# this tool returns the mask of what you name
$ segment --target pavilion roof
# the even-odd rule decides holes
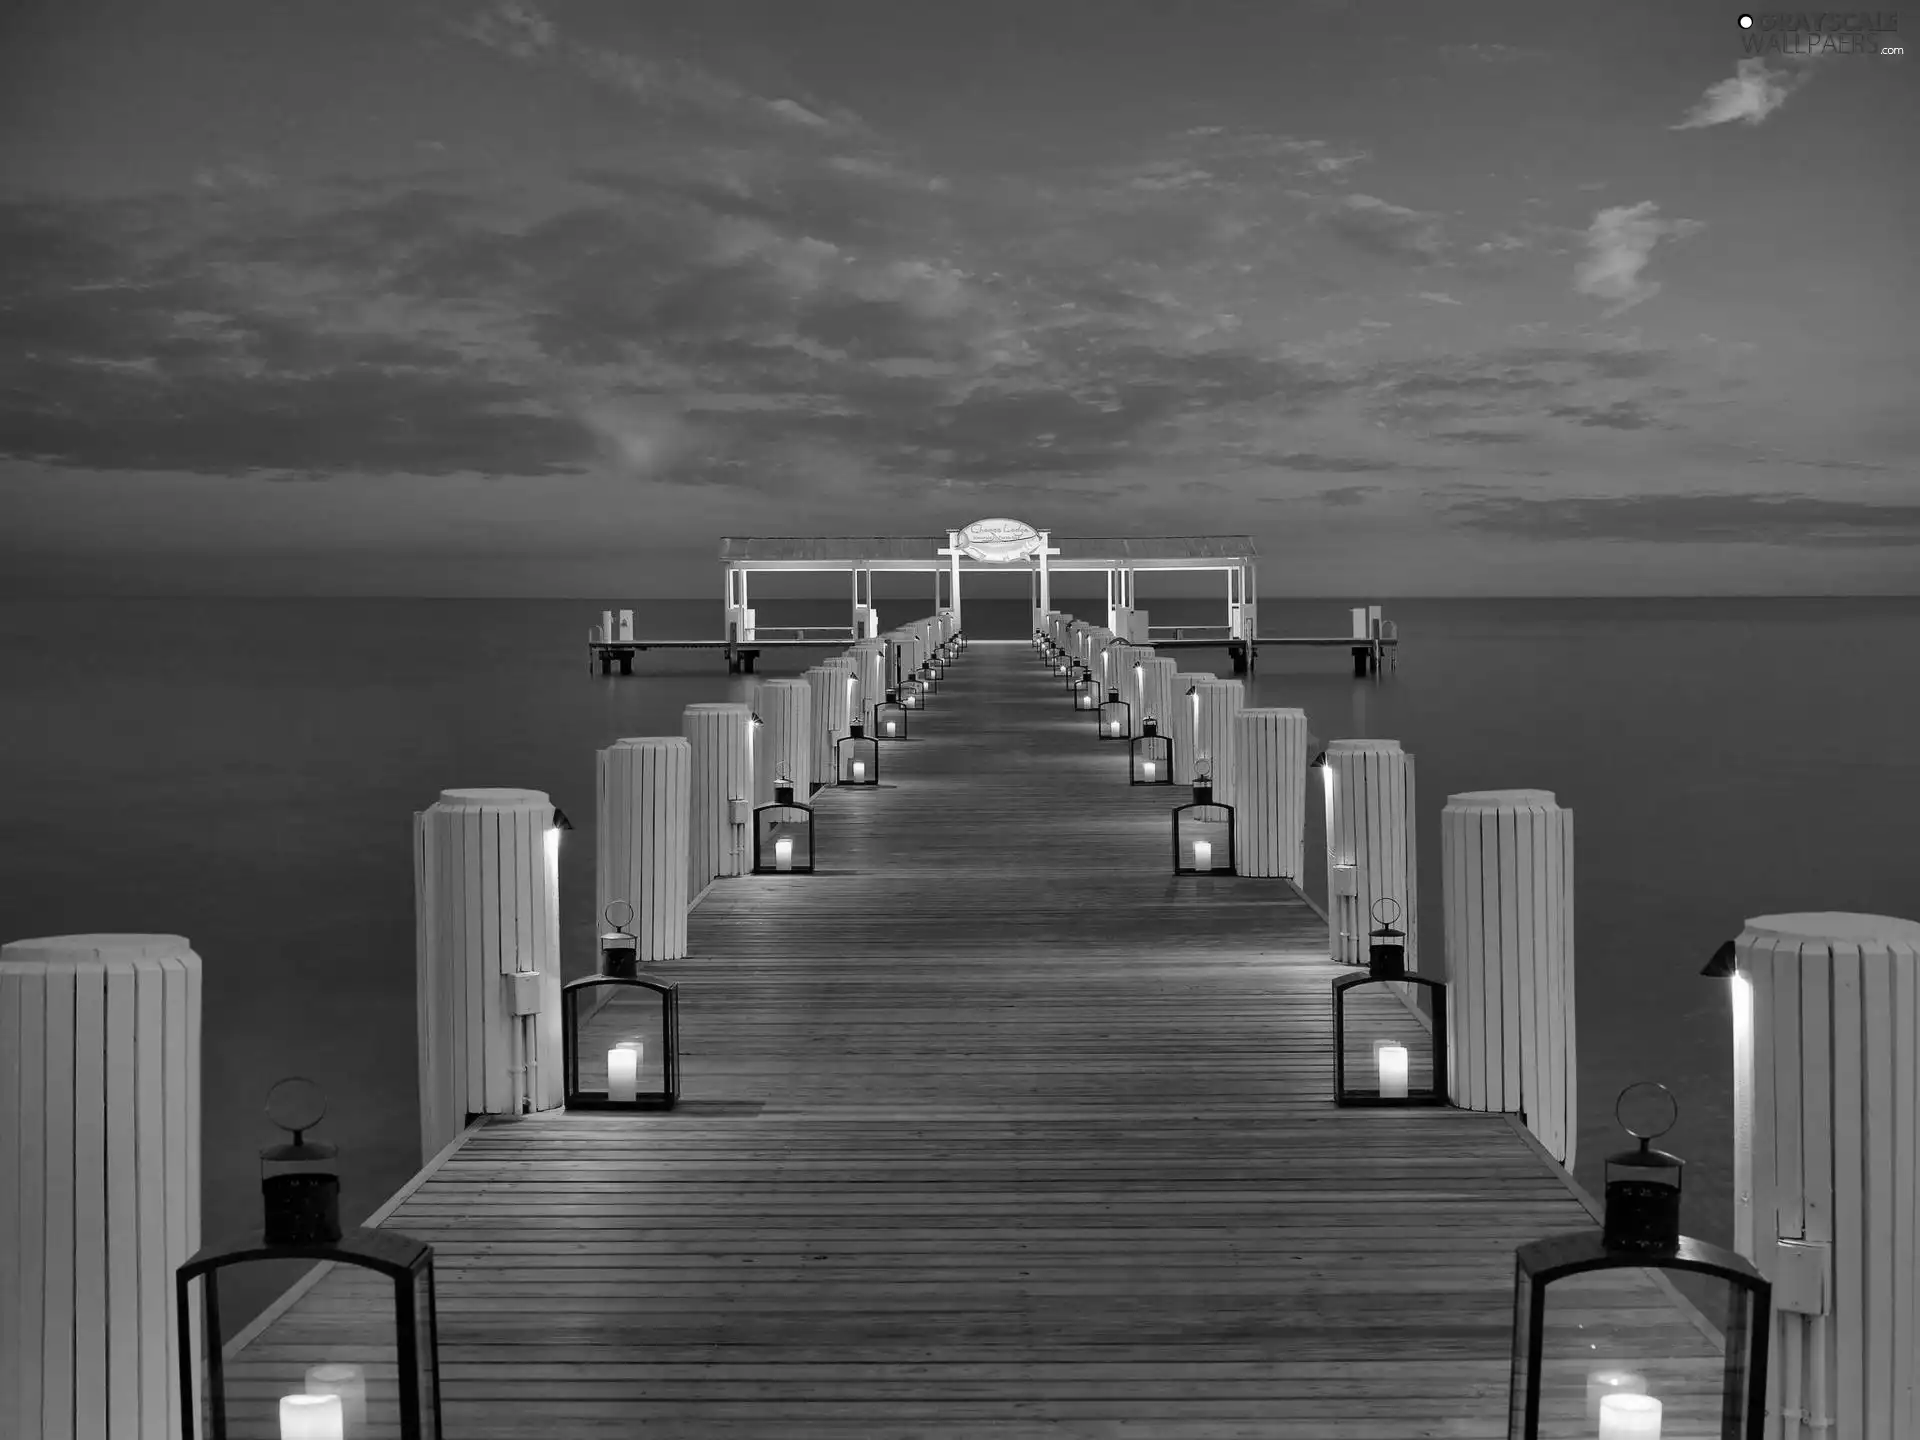
[[[723,537],[719,557],[723,561],[849,561],[874,559],[933,560],[946,544],[945,535],[925,537],[783,537],[777,536]],[[1063,559],[1081,556],[1107,556],[1126,559],[1238,558],[1258,555],[1252,537],[1244,535],[1137,537],[1067,537],[1053,535],[1050,542],[1061,551]]]

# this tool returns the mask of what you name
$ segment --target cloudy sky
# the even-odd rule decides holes
[[[1253,533],[1269,594],[1920,592],[1920,350],[1915,339],[1920,61],[1847,40],[1808,57],[1739,30],[1733,8],[1697,0],[1412,4],[1351,0],[499,0],[495,1],[24,0],[0,20],[0,583],[10,588],[625,595],[714,593],[721,534],[924,534],[998,514],[1076,534]]]

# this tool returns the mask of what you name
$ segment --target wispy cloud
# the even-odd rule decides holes
[[[1574,286],[1579,293],[1614,303],[1605,314],[1612,317],[1658,294],[1660,284],[1641,278],[1654,247],[1662,238],[1684,238],[1705,228],[1700,222],[1684,219],[1662,220],[1656,202],[1644,201],[1636,205],[1611,207],[1597,212],[1586,234],[1588,254],[1575,269]]]
[[[1516,63],[1526,61],[1543,61],[1551,58],[1549,52],[1538,48],[1517,46],[1494,42],[1450,44],[1441,47],[1440,53],[1444,59],[1457,63],[1464,62],[1488,65]]]
[[[1738,61],[1735,75],[1709,86],[1702,97],[1679,123],[1668,128],[1676,130],[1701,128],[1738,121],[1755,126],[1780,107],[1794,90],[1804,83],[1810,72],[1803,71],[1798,75],[1770,69],[1763,58],[1749,58]]]
[[[1422,291],[1417,293],[1416,298],[1435,304],[1458,306],[1465,303],[1443,292]]]
[[[1357,247],[1379,256],[1424,264],[1440,259],[1444,244],[1439,215],[1398,205],[1365,193],[1345,196],[1321,217],[1327,227]]]
[[[1920,505],[1850,503],[1803,496],[1766,497],[1742,494],[1698,492],[1681,494],[1607,497],[1479,497],[1462,500],[1448,507],[1458,520],[1473,528],[1538,539],[1601,539],[1664,543],[1730,542],[1806,547],[1920,547]]]

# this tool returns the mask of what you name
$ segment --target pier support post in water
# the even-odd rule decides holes
[[[1172,765],[1175,784],[1189,785],[1193,782],[1198,743],[1197,722],[1197,694],[1189,694],[1201,681],[1210,681],[1216,678],[1211,672],[1178,672],[1173,675],[1170,724],[1163,720],[1162,731],[1172,735]]]
[[[772,803],[779,770],[784,768],[798,798],[808,795],[812,776],[812,755],[809,731],[812,711],[811,687],[805,679],[783,678],[758,682],[753,691],[753,707],[764,723],[755,741],[754,772],[756,805]]]
[[[1449,1095],[1463,1109],[1518,1113],[1549,1154],[1572,1170],[1577,1134],[1577,1063],[1573,921],[1573,816],[1545,790],[1501,790],[1450,795],[1441,817],[1444,920],[1449,987]]]
[[[754,802],[754,752],[758,747],[753,731],[751,706],[741,703],[706,702],[689,705],[683,711],[682,734],[689,741],[692,758],[689,835],[689,896],[698,895],[713,878],[742,875],[751,867],[750,807]]]
[[[1236,717],[1244,707],[1245,688],[1243,681],[1217,678],[1197,681],[1195,698],[1199,701],[1196,717],[1196,756],[1207,756],[1213,779],[1215,794],[1228,804],[1234,804],[1237,781]]]
[[[1920,1174],[1920,922],[1867,914],[1805,913],[1753,917],[1731,947],[1733,965],[1735,1247],[1774,1283],[1768,1400],[1770,1440],[1834,1437],[1887,1440],[1920,1435]]]
[[[631,905],[639,959],[645,964],[687,956],[690,798],[693,752],[686,738],[676,737],[622,738],[596,755],[596,924],[605,927],[607,906],[619,900]]]
[[[178,1337],[172,1313],[173,1275],[200,1246],[201,960],[184,938],[170,935],[90,934],[21,940],[0,947],[0,1436],[91,1436],[101,1440],[163,1440],[179,1434]],[[185,1340],[198,1348],[198,1318]]]
[[[561,837],[555,807],[543,791],[511,788],[444,789],[435,804],[415,815],[415,882],[422,1161],[451,1143],[474,1115],[552,1110],[562,1105],[558,877]]]
[[[1338,963],[1365,964],[1368,959],[1368,935],[1375,926],[1374,904],[1388,898],[1399,908],[1395,926],[1405,932],[1404,947],[1407,967],[1418,968],[1417,870],[1413,848],[1414,758],[1392,739],[1342,739],[1329,742],[1322,771],[1329,869],[1327,886],[1331,958]]]
[[[1228,798],[1236,809],[1236,856],[1238,873],[1244,876],[1282,878],[1303,882],[1303,837],[1305,794],[1308,781],[1307,757],[1308,720],[1302,709],[1258,708],[1241,710],[1234,716],[1235,788]]]

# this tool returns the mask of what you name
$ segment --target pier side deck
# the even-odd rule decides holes
[[[1384,1439],[1505,1436],[1514,1247],[1593,1222],[1564,1179],[1505,1117],[1446,1110],[1339,1110],[1330,1103],[1330,979],[1324,923],[1284,881],[1171,876],[1167,814],[1183,791],[1125,785],[1126,745],[1101,742],[1025,646],[973,645],[912,723],[912,738],[882,747],[880,788],[819,791],[817,875],[719,880],[691,915],[692,958],[655,968],[680,982],[684,1104],[670,1115],[539,1115],[483,1127],[400,1204],[389,1223],[436,1246],[445,1427],[449,1440],[585,1436],[1149,1440]],[[359,1346],[371,1291],[336,1271],[275,1320],[234,1362],[237,1381],[266,1397],[295,1387],[306,1363],[378,1358]],[[1651,1285],[1623,1280],[1594,1320],[1666,1333],[1674,1357],[1707,1357],[1711,1344]]]

